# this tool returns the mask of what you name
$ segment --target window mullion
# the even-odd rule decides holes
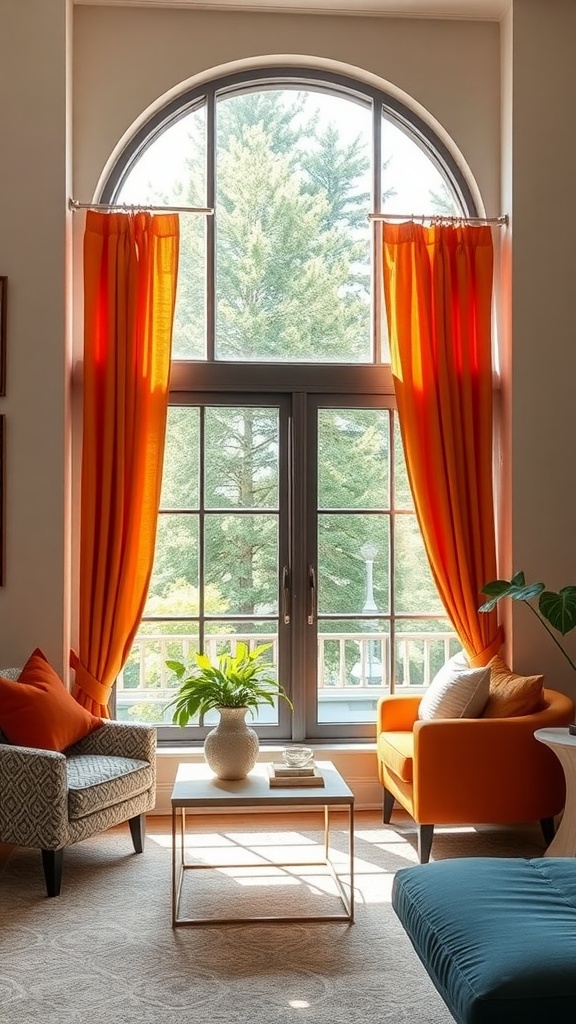
[[[306,709],[309,702],[309,690],[315,684],[316,669],[315,660],[310,657],[306,619],[308,543],[306,539],[309,523],[306,516],[307,500],[307,466],[306,447],[307,425],[307,396],[301,393],[293,395],[292,414],[292,456],[290,469],[292,480],[291,520],[293,581],[292,586],[293,603],[292,628],[292,686],[294,709],[292,727],[292,739],[300,741],[306,738]]]
[[[371,269],[371,299],[373,358],[375,363],[380,365],[382,358],[382,312],[383,308],[382,277],[382,225],[374,220],[372,224],[371,243],[372,256]],[[376,212],[381,212],[382,180],[382,130],[381,105],[373,100],[372,112],[373,116],[372,189],[372,209]]]
[[[215,94],[214,89],[207,93],[206,114],[207,205],[214,210],[214,215],[206,218],[206,355],[208,362],[213,362],[215,358],[216,304],[216,268],[215,264],[216,248],[216,125]]]

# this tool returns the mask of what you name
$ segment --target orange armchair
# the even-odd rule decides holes
[[[567,725],[574,720],[574,705],[571,699],[558,691],[544,690],[545,707],[538,712],[520,717],[497,718],[417,720],[421,695],[392,695],[380,698],[377,708],[377,751],[379,780],[384,788],[383,811],[384,823],[390,822],[395,800],[408,811],[418,826],[418,855],[421,863],[426,863],[430,855],[435,824],[508,824],[539,820],[546,842],[551,841],[554,833],[554,817],[564,808],[565,782],[562,767],[553,752],[534,738],[534,732],[541,728]]]

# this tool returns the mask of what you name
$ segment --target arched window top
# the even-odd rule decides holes
[[[142,126],[114,164],[102,192],[102,201],[149,205],[213,207],[214,218],[182,217],[179,293],[176,312],[173,351],[176,359],[237,362],[364,363],[389,361],[381,302],[379,228],[367,219],[370,211],[421,215],[474,215],[477,211],[468,184],[443,142],[412,110],[387,93],[350,78],[312,68],[263,68],[216,79],[174,98]]]

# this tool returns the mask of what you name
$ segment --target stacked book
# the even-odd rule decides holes
[[[269,782],[271,787],[297,787],[324,786],[324,778],[313,762],[301,767],[297,767],[289,766],[282,762],[269,764]]]

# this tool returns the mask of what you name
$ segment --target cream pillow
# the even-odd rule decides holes
[[[450,659],[438,672],[423,695],[419,708],[418,717],[423,720],[454,718],[476,718],[480,717],[488,701],[490,689],[490,667],[471,668],[465,652],[461,651]]]

